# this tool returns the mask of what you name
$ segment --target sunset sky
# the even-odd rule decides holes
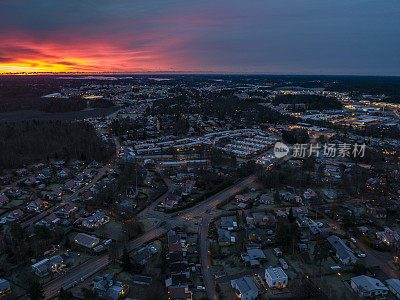
[[[173,1],[137,0],[0,0],[0,73],[47,72],[164,72],[300,74],[351,74],[374,75],[400,75],[400,0],[199,0],[177,0]]]

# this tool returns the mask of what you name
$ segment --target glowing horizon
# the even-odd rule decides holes
[[[397,31],[400,7],[400,2],[393,0],[382,1],[340,0],[330,3],[317,0],[309,0],[306,5],[297,0],[246,1],[240,0],[200,1],[175,0],[170,3],[153,0],[142,2],[123,0],[70,1],[22,0],[0,0],[0,75],[25,74],[78,74],[180,73],[314,74],[367,75],[400,75],[400,36]]]

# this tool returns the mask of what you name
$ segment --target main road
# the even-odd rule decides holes
[[[233,185],[214,195],[202,202],[184,211],[175,214],[170,217],[166,217],[162,223],[163,225],[152,229],[138,237],[130,241],[127,246],[128,251],[132,251],[151,241],[155,240],[175,227],[183,225],[187,222],[195,219],[201,216],[212,208],[232,197],[244,189],[250,184],[256,181],[257,176],[253,174],[237,182]],[[45,298],[48,299],[56,296],[61,287],[68,288],[77,283],[82,279],[94,274],[108,265],[111,261],[107,253],[93,258],[71,270],[70,272],[66,273],[47,283],[43,286]]]

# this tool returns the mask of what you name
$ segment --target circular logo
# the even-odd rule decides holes
[[[277,142],[274,147],[274,154],[276,158],[281,158],[285,156],[289,153],[289,149],[288,146],[281,142]]]

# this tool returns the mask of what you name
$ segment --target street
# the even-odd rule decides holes
[[[185,211],[170,217],[166,217],[164,226],[155,228],[130,241],[127,246],[128,251],[132,251],[151,241],[156,239],[166,233],[171,229],[178,226],[184,225],[188,220],[192,220],[204,214],[209,209],[214,207],[238,193],[256,180],[256,175],[253,174],[239,181],[232,186],[212,196],[206,200]],[[105,267],[110,263],[108,254],[103,254],[88,261],[83,264],[78,266],[69,272],[51,281],[43,286],[44,290],[45,300],[56,296],[61,287],[69,288],[75,281],[79,281],[84,276],[92,275]]]

